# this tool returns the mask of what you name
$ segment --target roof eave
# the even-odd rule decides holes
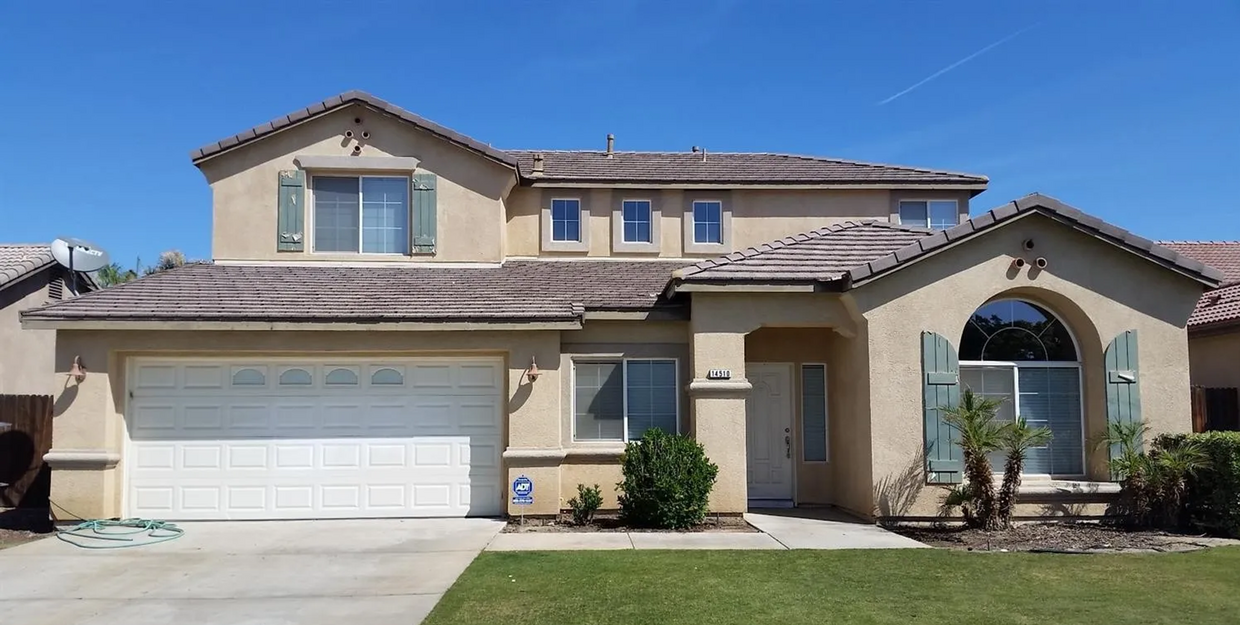
[[[344,318],[315,320],[199,319],[162,319],[147,317],[117,318],[99,317],[81,318],[34,316],[21,314],[21,324],[24,329],[78,330],[121,330],[272,331],[322,330],[343,331],[463,331],[486,330],[496,331],[509,330],[576,330],[582,327],[582,318],[548,318],[473,320],[373,320]]]
[[[914,189],[919,190],[970,191],[971,198],[987,190],[988,182],[909,182],[891,181],[871,182],[849,181],[820,181],[816,182],[767,180],[712,180],[708,182],[687,180],[657,179],[626,179],[622,180],[595,178],[556,178],[543,176],[533,177],[521,173],[521,186],[533,187],[592,188],[598,187],[619,188],[649,188],[653,186],[664,188],[705,189],[727,189],[738,188],[761,189],[822,189],[857,190],[861,189],[894,190]]]

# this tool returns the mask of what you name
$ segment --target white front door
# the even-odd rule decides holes
[[[792,461],[792,366],[787,364],[746,364],[746,376],[753,387],[746,404],[748,499],[758,506],[788,504],[793,500]]]
[[[133,363],[129,385],[126,513],[133,516],[176,520],[281,519],[495,515],[502,512],[503,477],[500,470],[503,405],[503,364],[499,359],[399,358],[384,359],[310,358],[140,359]]]

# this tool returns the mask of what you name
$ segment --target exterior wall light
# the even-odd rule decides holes
[[[80,355],[79,356],[75,356],[68,374],[72,378],[79,383],[83,382],[86,376],[86,368],[82,365]]]
[[[541,374],[534,357],[531,357],[531,364],[526,373],[527,378],[530,383],[534,383]]]

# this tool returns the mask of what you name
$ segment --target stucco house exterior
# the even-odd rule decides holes
[[[0,244],[0,395],[50,394],[56,389],[51,375],[53,371],[55,334],[54,330],[22,330],[19,317],[21,311],[41,306],[51,301],[57,301],[74,296],[69,270],[55,263],[49,244]],[[78,292],[90,292],[96,285],[87,273],[78,272]]]
[[[970,218],[970,201],[987,187],[986,177],[936,170],[767,153],[655,152],[596,151],[499,150],[362,92],[348,92],[197,150],[191,156],[213,190],[213,263],[183,267],[23,314],[25,327],[55,330],[58,376],[80,355],[90,374],[63,392],[54,433],[52,498],[82,515],[238,519],[545,514],[559,511],[580,483],[601,485],[612,507],[623,446],[654,426],[693,435],[720,469],[710,508],[725,515],[757,506],[832,505],[869,517],[938,515],[942,484],[959,482],[961,457],[938,411],[967,387],[1008,399],[1008,412],[1053,428],[1054,440],[1031,457],[1026,504],[1052,510],[1106,480],[1105,453],[1086,443],[1112,420],[1144,419],[1155,432],[1189,430],[1187,322],[1204,290],[1219,285],[1220,272],[1047,197],[1031,195]],[[522,474],[534,481],[533,504],[518,510],[506,486]]]

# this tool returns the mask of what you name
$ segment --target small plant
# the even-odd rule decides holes
[[[571,510],[572,520],[575,525],[586,525],[592,521],[596,512],[602,505],[603,501],[599,485],[588,486],[580,483],[577,488],[578,494],[567,502]]]
[[[998,529],[1000,525],[997,512],[993,473],[987,454],[1000,449],[1003,425],[994,419],[1001,401],[982,397],[966,387],[957,406],[940,408],[946,422],[959,432],[960,444],[964,458],[964,486],[953,489],[945,503],[955,502],[960,507],[967,526],[988,530]]]
[[[688,436],[667,434],[656,428],[646,431],[642,440],[628,443],[621,459],[624,480],[617,485],[621,521],[632,527],[671,529],[685,529],[701,523],[707,513],[709,496],[718,474],[718,467],[709,461],[701,444]]]
[[[1147,454],[1141,450],[1141,442],[1149,431],[1148,425],[1133,423],[1112,423],[1096,445],[1109,447],[1112,453],[1109,462],[1112,477],[1121,484],[1120,497],[1115,509],[1129,525],[1170,528],[1182,528],[1186,523],[1186,495],[1190,482],[1194,475],[1211,465],[1210,457],[1198,440],[1185,437],[1165,437],[1160,439]]]
[[[1004,425],[999,435],[1000,446],[1006,455],[1003,477],[997,500],[997,509],[998,523],[1005,528],[1010,527],[1013,513],[1022,475],[1024,463],[1030,449],[1047,445],[1052,437],[1051,429],[1043,427],[1032,427],[1023,419],[1018,417],[1015,421]]]

